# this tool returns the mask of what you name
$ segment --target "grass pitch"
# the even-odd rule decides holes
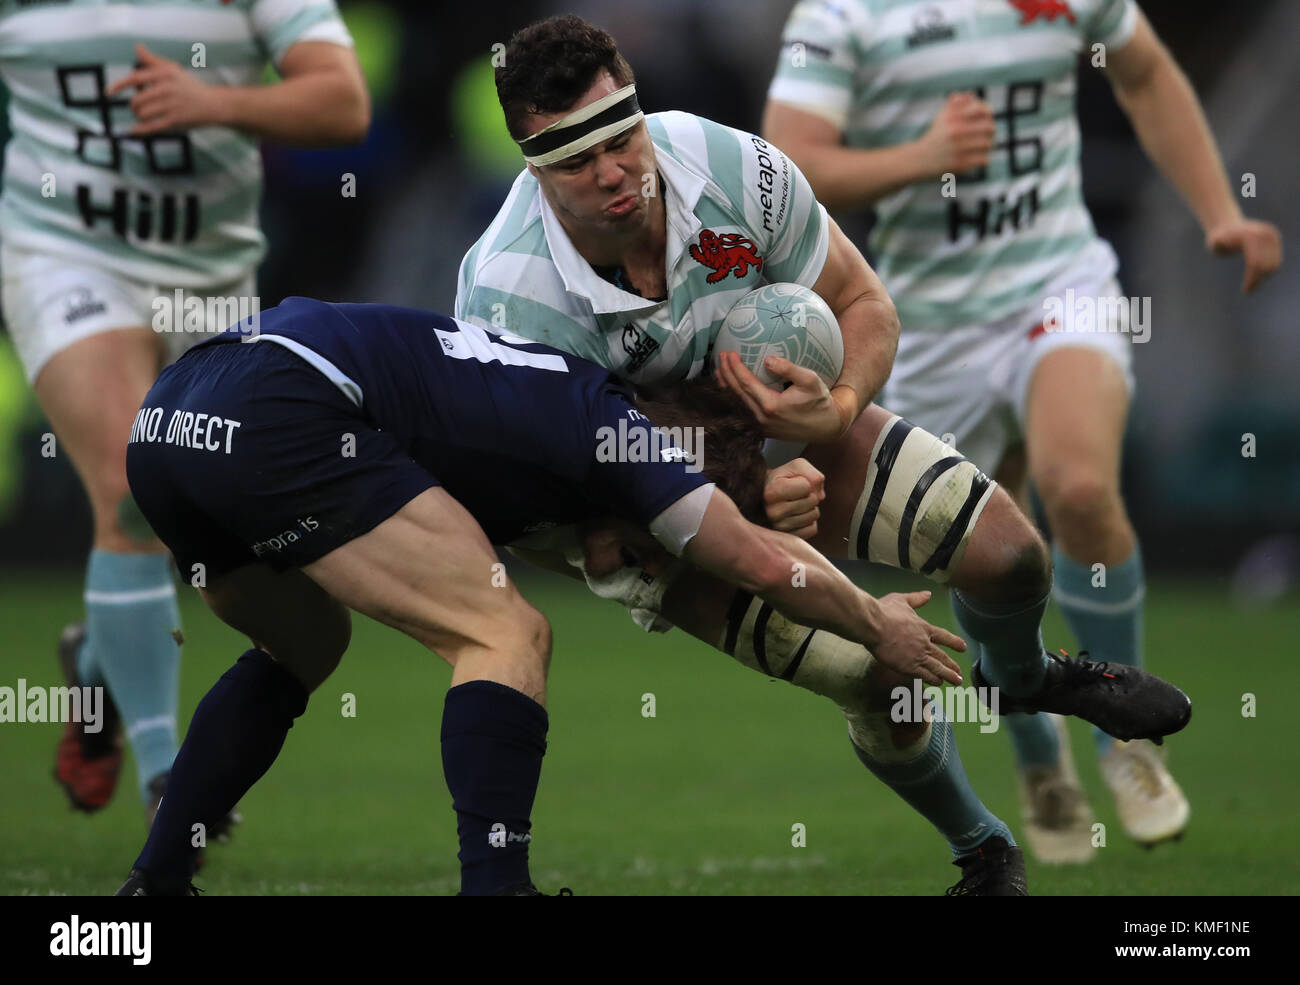
[[[533,873],[544,892],[566,885],[583,895],[937,894],[958,878],[944,844],[926,823],[862,768],[850,751],[843,721],[830,702],[753,673],[681,633],[645,636],[614,606],[555,576],[522,573],[521,589],[552,621],[556,637],[549,698],[551,732],[534,819]],[[1030,890],[1035,895],[1265,895],[1293,893],[1300,880],[1295,842],[1300,766],[1291,714],[1300,679],[1292,647],[1300,632],[1300,609],[1294,597],[1256,611],[1233,608],[1217,584],[1155,581],[1147,609],[1148,666],[1185,688],[1196,707],[1189,729],[1169,742],[1171,768],[1193,804],[1191,825],[1183,842],[1146,851],[1125,840],[1099,775],[1087,725],[1071,722],[1075,757],[1108,841],[1095,863],[1081,868],[1048,868],[1029,861]],[[457,889],[455,820],[441,775],[439,721],[450,668],[408,638],[358,616],[350,652],[295,726],[277,763],[241,804],[246,819],[231,845],[213,847],[198,883],[210,894],[315,895],[453,894]],[[0,894],[109,895],[121,882],[144,841],[144,822],[129,756],[115,802],[90,818],[71,811],[51,776],[59,725],[0,723]],[[0,623],[6,628],[0,685],[60,683],[53,647],[62,625],[79,614],[80,580],[73,575],[0,579]],[[208,613],[193,591],[181,590],[184,630],[182,718],[248,644]],[[981,735],[975,724],[958,724],[957,737],[970,779],[990,807],[1019,831],[1011,750],[1006,734]],[[1074,646],[1055,610],[1047,623],[1048,646]],[[923,611],[935,621],[952,624],[941,594]],[[356,717],[342,716],[344,694],[355,695]],[[1256,695],[1255,717],[1242,716],[1245,694]],[[792,846],[795,824],[806,830],[806,847]],[[645,717],[646,695],[654,695],[654,717]]]

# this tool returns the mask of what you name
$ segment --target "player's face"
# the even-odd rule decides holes
[[[654,149],[645,121],[581,153],[549,165],[528,168],[538,179],[550,205],[568,226],[577,226],[596,234],[609,233],[621,234],[643,228],[658,194]],[[587,93],[566,113],[586,105],[619,88],[612,78],[605,72]],[[565,114],[534,115],[530,132],[537,132]]]

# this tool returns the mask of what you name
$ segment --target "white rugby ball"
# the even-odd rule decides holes
[[[769,372],[764,366],[767,356],[780,356],[798,365],[814,370],[829,387],[837,380],[843,368],[844,352],[842,334],[835,315],[821,297],[809,289],[794,283],[776,283],[759,288],[742,297],[729,311],[714,342],[712,360],[715,371],[719,354],[724,351],[738,352],[745,366],[763,383],[773,389],[782,390],[788,383]]]

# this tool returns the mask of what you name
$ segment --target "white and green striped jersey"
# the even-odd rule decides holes
[[[747,292],[771,282],[794,282],[812,287],[825,264],[830,223],[803,176],[788,158],[760,138],[680,111],[647,116],[666,208],[668,297],[663,300],[645,299],[603,278],[575,249],[531,175],[525,170],[516,180],[498,215],[461,263],[455,314],[462,320],[548,344],[603,365],[625,379],[641,385],[676,382],[699,374],[727,311]]]
[[[6,244],[84,260],[142,282],[189,288],[211,287],[247,276],[266,249],[257,217],[263,176],[256,139],[219,126],[135,138],[128,133],[137,122],[128,106],[134,89],[107,98],[105,90],[135,67],[137,43],[195,73],[204,83],[250,86],[261,82],[268,60],[277,63],[297,41],[323,41],[349,46],[352,42],[332,0],[49,0],[42,2],[0,4],[0,73],[9,91],[10,140],[6,148],[0,214],[0,235]]]
[[[986,323],[1040,301],[1042,289],[1083,261],[1103,279],[1115,273],[1114,251],[1097,236],[1081,196],[1080,137],[1075,108],[1077,62],[1081,52],[1092,58],[1126,44],[1135,28],[1138,10],[1132,0],[801,0],[790,16],[769,98],[816,113],[836,124],[849,148],[881,148],[914,140],[924,134],[951,92],[974,91],[992,106],[998,131],[988,167],[945,182],[938,178],[907,186],[879,201],[871,243],[877,271],[897,306],[904,330],[945,328]]]

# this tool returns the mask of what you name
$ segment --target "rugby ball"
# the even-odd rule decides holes
[[[798,365],[814,370],[829,387],[838,379],[844,363],[844,347],[840,328],[834,314],[822,298],[809,289],[794,283],[775,283],[759,288],[742,297],[729,311],[714,342],[711,359],[715,371],[719,354],[725,351],[737,352],[745,366],[763,383],[773,389],[782,390],[789,383],[767,371],[764,365],[767,356],[783,357]]]

